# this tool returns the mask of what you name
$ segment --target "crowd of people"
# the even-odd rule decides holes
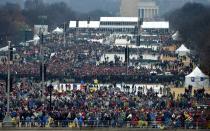
[[[52,91],[52,100],[50,103],[50,92],[47,87],[44,91],[35,81],[28,78],[13,82],[11,94],[10,109],[9,113],[15,126],[38,127],[143,127],[166,128],[207,128],[210,118],[209,107],[197,108],[205,104],[209,101],[210,95],[205,93],[205,89],[199,89],[192,92],[191,87],[177,97],[171,92],[164,93],[160,96],[151,88],[144,92],[142,87],[138,87],[140,90],[133,92],[119,90],[115,85],[111,88],[107,87],[99,87],[95,90],[91,90],[87,86],[80,90],[69,90],[65,92]],[[130,54],[135,54],[140,56],[145,52],[149,54],[160,54],[158,55],[177,57],[176,61],[161,61],[160,59],[153,61],[147,60],[150,67],[143,67],[137,68],[141,62],[143,58],[139,58],[135,60],[129,60],[133,65],[128,67],[129,64],[124,61],[116,62],[109,62],[105,61],[98,64],[97,63],[104,54],[109,53],[125,53],[125,47],[121,47],[113,46],[111,43],[107,44],[86,40],[87,35],[82,38],[75,37],[82,37],[82,34],[73,34],[74,38],[66,35],[67,41],[64,46],[62,35],[58,38],[45,40],[44,48],[39,49],[39,45],[32,45],[17,50],[14,54],[18,56],[10,66],[11,74],[18,77],[25,75],[32,77],[36,77],[40,78],[40,66],[43,59],[46,66],[47,78],[54,77],[61,79],[70,78],[77,82],[83,81],[91,81],[96,78],[103,82],[115,83],[119,82],[138,83],[161,83],[165,85],[171,84],[181,86],[183,80],[183,76],[192,71],[193,65],[186,65],[176,56],[174,52],[170,52],[159,49],[155,51],[150,49],[130,49]],[[0,123],[6,115],[6,108],[5,81],[0,83]],[[7,61],[3,58],[0,63],[0,75],[6,75],[8,68]],[[91,34],[89,39],[105,39],[109,35],[95,33],[95,35]],[[43,50],[43,56],[40,55],[41,50]],[[163,73],[170,72],[168,76]]]
[[[54,90],[52,93],[52,98],[51,107],[49,97],[50,93],[47,87],[44,92],[33,82],[27,80],[23,80],[19,83],[14,84],[15,88],[11,93],[10,114],[12,118],[13,122],[16,126],[29,127],[140,127],[163,128],[186,128],[190,129],[199,127],[200,128],[207,128],[210,119],[209,108],[198,108],[198,106],[206,104],[209,100],[210,94],[206,94],[204,89],[195,90],[194,95],[190,87],[184,91],[186,92],[175,97],[173,93],[169,92],[165,93],[160,97],[152,88],[149,89],[145,88],[145,92],[142,87],[137,87],[140,89],[137,93],[126,91],[121,91],[115,87],[98,87],[97,90],[92,90],[88,87],[84,87],[79,90],[69,90],[65,92],[58,92]],[[2,121],[6,113],[6,96],[4,95],[4,85],[1,85],[0,106],[0,121]],[[44,94],[44,100],[41,99]]]
[[[121,47],[117,47],[96,42],[87,41],[83,42],[74,41],[70,44],[69,42],[64,48],[64,45],[54,42],[50,41],[45,45],[44,54],[44,61],[46,65],[47,75],[49,77],[65,77],[78,78],[80,79],[95,76],[95,75],[99,76],[109,76],[116,75],[121,76],[126,74],[129,75],[138,75],[136,76],[143,75],[141,76],[147,75],[151,75],[151,72],[156,72],[159,74],[164,74],[164,72],[171,72],[172,75],[185,75],[189,73],[192,69],[192,67],[184,66],[182,62],[180,61],[167,62],[159,60],[154,62],[148,62],[148,66],[146,67],[139,65],[139,60],[135,60],[131,59],[129,64],[124,61],[108,62],[107,61],[103,62],[98,62],[102,56],[106,53],[119,52],[124,53],[125,48]],[[36,77],[40,76],[40,67],[42,60],[37,45],[33,48],[29,48],[17,49],[17,54],[19,55],[18,59],[14,59],[12,64],[10,67],[12,75],[13,74],[21,76],[25,75],[29,76]],[[0,74],[6,74],[8,69],[7,62],[0,62]],[[138,54],[139,50],[135,49],[130,49],[130,52]],[[148,53],[149,50],[141,50],[141,54],[139,51],[139,55],[140,55],[145,51]],[[131,65],[127,68],[128,65]]]

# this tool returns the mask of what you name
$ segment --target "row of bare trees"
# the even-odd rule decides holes
[[[27,0],[26,2],[25,0],[24,8],[21,8],[20,5],[16,4],[8,3],[6,5],[0,6],[0,47],[4,46],[6,38],[13,41],[14,42],[18,42],[20,36],[18,31],[26,29],[24,28],[29,28],[33,29],[34,24],[43,24],[43,20],[41,21],[39,16],[47,16],[47,18],[44,22],[44,24],[50,25],[49,26],[49,28],[53,29],[57,26],[61,25],[65,22],[78,19],[81,20],[87,20],[90,16],[91,20],[94,20],[99,19],[100,16],[110,16],[110,15],[107,11],[97,10],[85,13],[79,13],[72,10],[67,4],[63,2],[49,3],[44,3],[43,0]]]
[[[198,62],[203,70],[209,75],[210,75],[210,25],[210,7],[201,4],[195,3],[188,3],[183,6],[183,7],[172,12],[165,17],[170,21],[170,23],[173,29],[179,31],[181,37],[184,41],[187,46],[196,51],[197,56],[199,57],[199,61]]]

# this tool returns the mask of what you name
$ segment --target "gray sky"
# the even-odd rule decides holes
[[[120,0],[43,0],[46,2],[56,2],[63,1],[69,4],[73,10],[81,12],[86,12],[98,9],[105,10],[111,12],[119,12],[120,2]],[[160,13],[163,14],[173,9],[179,8],[185,4],[187,2],[191,1],[203,3],[208,4],[210,4],[210,0],[154,0],[156,1],[160,7]],[[16,2],[21,4],[22,5],[25,0],[0,0],[0,5],[1,3],[12,2]],[[129,0],[131,1],[133,0]]]

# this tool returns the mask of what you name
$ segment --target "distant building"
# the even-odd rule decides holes
[[[101,17],[100,20],[100,30],[103,31],[119,32],[133,32],[135,27],[136,25],[137,27],[138,21],[138,17]]]
[[[42,32],[45,36],[45,34],[48,34],[48,25],[34,25],[34,34],[40,35]]]
[[[91,30],[99,30],[105,32],[116,32],[133,33],[134,31],[136,26],[138,26],[138,17],[102,17],[101,16],[100,21],[90,21],[88,24],[88,21],[70,21],[69,26],[70,30],[84,30],[84,31],[88,29]],[[149,32],[168,32],[169,30],[169,22],[167,21],[144,21],[141,27],[143,30],[147,30]]]
[[[159,12],[159,8],[154,0],[121,0],[121,5],[120,12],[121,16],[126,17],[138,17],[146,19],[144,20],[153,19],[158,16]]]
[[[140,0],[140,2],[138,4],[138,16],[139,18],[148,19],[152,19],[158,16],[159,12],[159,8],[153,0]]]

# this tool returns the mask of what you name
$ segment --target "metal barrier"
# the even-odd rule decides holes
[[[75,121],[65,120],[59,121],[51,119],[50,119],[46,121],[23,121],[17,122],[19,121],[13,121],[13,124],[15,128],[35,128],[39,127],[44,128],[53,128],[57,127],[62,128],[102,128],[100,127],[107,128],[148,128],[167,129],[210,129],[210,121],[206,122],[196,122],[186,121],[183,123],[178,122],[174,121],[145,121],[141,120],[137,121],[133,121],[113,120],[105,120],[107,121],[99,120],[89,120],[81,121],[79,120]],[[2,122],[0,122],[0,128],[2,128]]]

